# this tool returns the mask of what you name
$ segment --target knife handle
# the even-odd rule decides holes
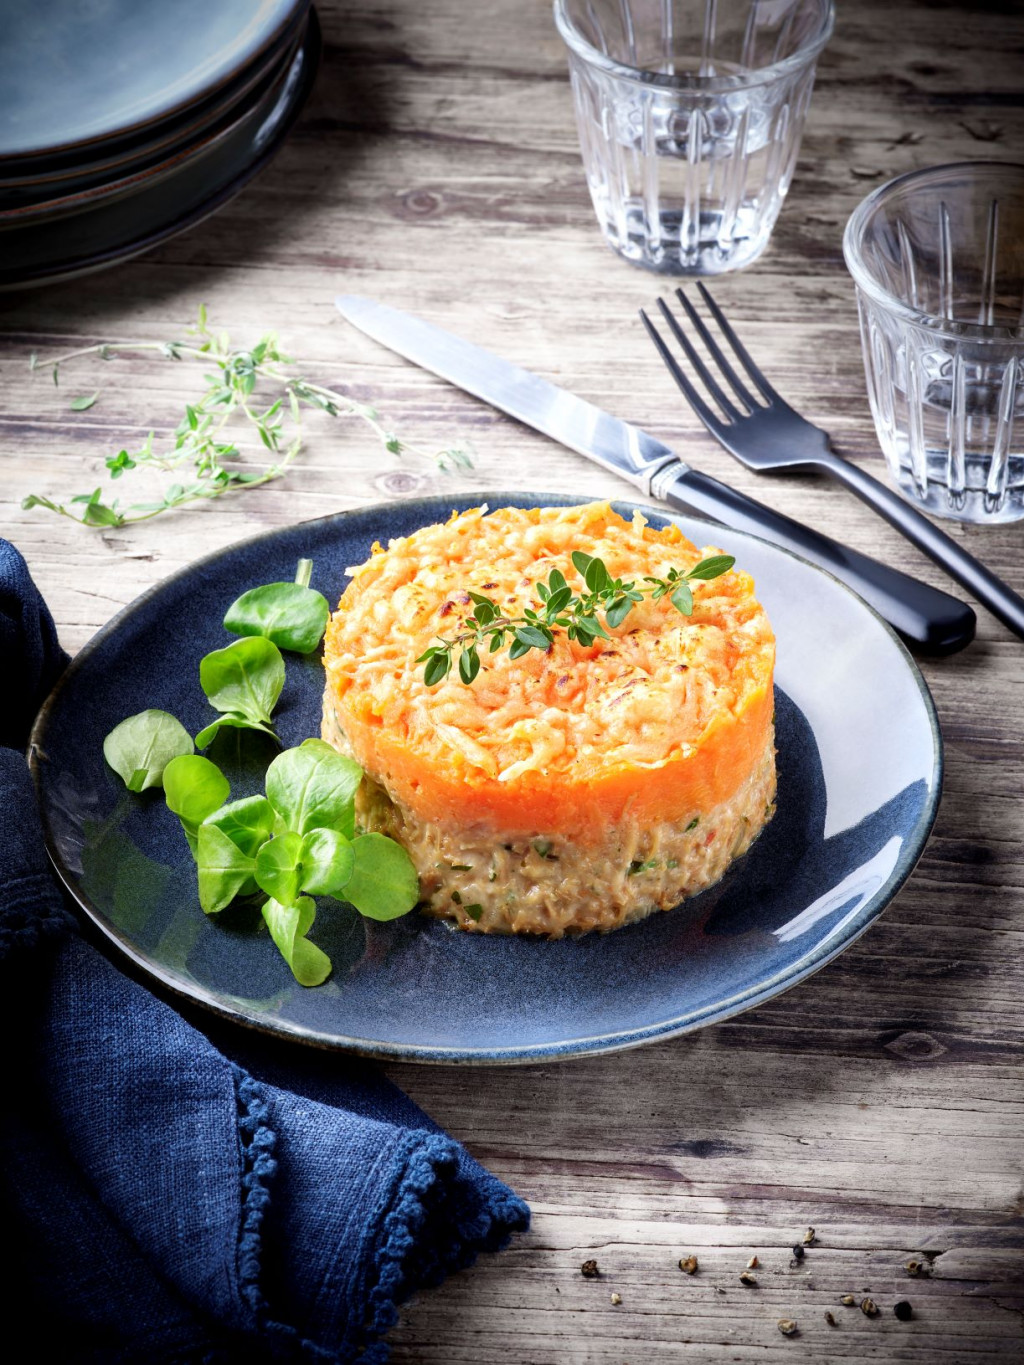
[[[950,595],[829,538],[698,471],[681,467],[653,479],[651,493],[682,512],[695,511],[733,528],[758,535],[797,554],[833,574],[868,602],[918,653],[936,656],[949,655],[967,646],[975,636],[976,616],[971,607]]]

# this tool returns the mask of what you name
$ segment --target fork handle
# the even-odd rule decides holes
[[[946,593],[829,538],[698,471],[677,465],[652,481],[651,493],[683,512],[695,511],[731,527],[758,535],[793,552],[830,572],[865,599],[894,629],[920,653],[938,656],[951,654],[965,647],[974,637],[977,619],[971,607]]]
[[[1024,638],[1024,600],[1000,578],[902,497],[859,467],[830,452],[822,466],[825,471],[847,486],[964,587],[1018,637]]]

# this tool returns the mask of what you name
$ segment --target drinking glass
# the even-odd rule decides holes
[[[851,216],[844,235],[844,255],[857,289],[868,394],[878,434],[893,482],[908,499],[937,515],[975,523],[1009,522],[1024,518],[1024,165],[993,162],[968,162],[920,170],[886,183],[866,198]]]
[[[610,245],[629,260],[664,274],[712,275],[748,264],[764,250],[790,183],[813,87],[816,60],[833,30],[833,0],[554,0],[555,21],[568,49],[571,82],[585,172],[599,223]]]

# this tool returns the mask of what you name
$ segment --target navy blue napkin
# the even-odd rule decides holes
[[[396,1304],[528,1227],[529,1208],[369,1065],[247,1035],[198,1015],[190,1020],[113,965],[83,937],[65,908],[46,857],[23,748],[33,710],[66,663],[48,614],[16,549],[0,540],[0,667],[8,693],[0,758],[0,1011],[5,1061],[0,1147],[0,1181],[8,1268],[2,1280],[9,1324],[24,1323],[41,1353],[65,1362],[194,1362],[331,1361],[378,1365],[388,1357],[383,1335],[396,1319]]]

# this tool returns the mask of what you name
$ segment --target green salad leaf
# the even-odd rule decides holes
[[[207,654],[200,662],[200,682],[204,692],[214,709],[240,719],[244,719],[258,727],[269,726],[271,715],[283,688],[285,677],[284,662],[279,649],[269,640],[258,635],[243,638],[224,648]]]
[[[304,836],[288,831],[264,843],[257,854],[255,875],[259,888],[283,904],[293,904],[301,891],[313,894],[333,894],[341,890],[351,878],[354,865],[353,844],[337,830],[314,828]]]
[[[337,830],[326,828],[314,828],[305,835],[302,842],[302,890],[314,895],[335,895],[345,888],[352,876],[355,860],[352,842]]]
[[[138,792],[161,785],[165,768],[176,757],[193,754],[194,748],[192,738],[176,718],[163,710],[149,709],[127,718],[115,727],[106,737],[103,744],[104,758],[111,768],[121,776],[130,791]]]
[[[246,856],[255,859],[261,845],[284,829],[265,795],[256,795],[225,804],[205,818],[204,824],[215,826],[231,839]]]
[[[299,984],[307,987],[320,986],[330,973],[332,965],[329,957],[306,937],[315,919],[315,905],[311,897],[301,896],[293,905],[283,905],[272,897],[262,906],[262,914],[274,941]]]
[[[167,806],[179,819],[194,855],[197,850],[198,827],[207,817],[222,806],[230,794],[230,785],[217,765],[201,755],[185,754],[171,760],[164,769],[163,784]]]
[[[301,891],[302,871],[302,836],[288,831],[269,840],[262,845],[256,857],[255,876],[259,888],[284,905],[291,905],[296,901]]]
[[[196,858],[198,869],[198,883],[200,904],[206,914],[217,913],[231,903],[255,873],[255,858],[245,853],[218,825],[204,824],[199,827]]]
[[[296,581],[271,583],[250,590],[240,596],[229,608],[224,620],[225,628],[235,634],[247,637],[264,636],[281,649],[307,654],[315,650],[323,636],[329,617],[329,606],[325,597],[308,586],[312,563],[309,559],[299,562]]]
[[[398,843],[379,833],[367,833],[352,840],[354,863],[351,877],[344,888],[344,898],[366,917],[387,922],[408,913],[419,900],[419,883],[415,868],[406,850]]]
[[[207,749],[222,728],[231,728],[258,731],[266,734],[277,740],[278,736],[270,725],[251,720],[245,716],[236,714],[226,714],[218,717],[196,735],[196,747]]]
[[[322,740],[309,739],[297,748],[289,749],[274,759],[268,768],[266,778],[267,797],[290,831],[301,835],[317,827],[335,829],[350,838],[354,832],[354,796],[362,777],[362,768],[352,760],[343,756]]]

